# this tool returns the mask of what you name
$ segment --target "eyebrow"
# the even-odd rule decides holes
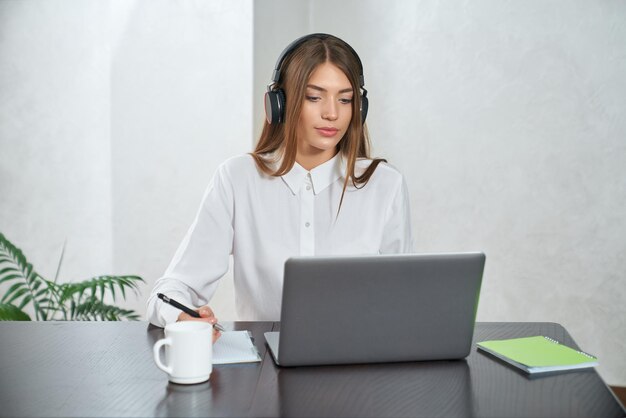
[[[308,84],[307,87],[312,89],[324,92],[327,92],[327,90],[321,87],[316,85]],[[351,92],[354,90],[351,88],[346,88],[341,90],[340,89],[339,93],[346,93]]]

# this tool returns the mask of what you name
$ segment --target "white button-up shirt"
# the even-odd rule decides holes
[[[340,154],[309,172],[296,162],[288,173],[280,177],[269,176],[261,172],[249,154],[230,158],[220,166],[206,192],[197,215],[165,273],[156,283],[148,301],[147,315],[150,322],[161,327],[175,321],[181,311],[156,300],[156,293],[161,292],[189,306],[198,307],[207,304],[216,289],[218,280],[228,271],[230,254],[234,261],[234,282],[238,320],[280,320],[284,263],[291,256],[378,254],[383,253],[406,253],[412,251],[412,241],[408,192],[403,176],[392,166],[381,162],[365,187],[357,189],[349,183],[337,217],[344,181],[345,164]],[[355,168],[358,176],[369,166],[370,160],[358,160]]]

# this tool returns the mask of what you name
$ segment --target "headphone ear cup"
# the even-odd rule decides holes
[[[367,116],[368,108],[369,105],[367,96],[362,96],[361,99],[361,115],[362,123],[366,123],[365,122]]]
[[[284,118],[285,95],[282,89],[275,90],[269,91],[265,93],[265,107],[266,119],[269,124],[274,124],[283,122]]]
[[[277,123],[276,118],[277,120],[277,103],[276,105],[277,100],[275,91],[266,91],[264,100],[266,119],[269,124]]]
[[[286,100],[284,90],[280,89],[279,88],[276,92],[277,94],[278,112],[277,111],[278,117],[278,123],[284,123],[285,119],[285,112]]]

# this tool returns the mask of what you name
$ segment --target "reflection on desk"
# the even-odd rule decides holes
[[[336,417],[340,416],[383,417],[393,411],[394,416],[473,416],[472,391],[469,366],[465,360],[418,363],[399,363],[380,365],[355,365],[343,367],[329,366],[319,367],[285,368],[278,371],[278,416],[321,416]],[[354,393],[357,387],[359,393]]]
[[[210,410],[213,403],[213,391],[216,386],[213,381],[208,381],[200,384],[188,385],[182,385],[170,383],[166,386],[164,395],[157,405],[152,416],[193,416],[200,410]],[[212,374],[216,373],[219,374],[218,370],[213,370]]]

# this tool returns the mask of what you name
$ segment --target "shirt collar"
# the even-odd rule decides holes
[[[345,164],[342,159],[339,153],[326,162],[316,167],[309,172],[295,161],[292,170],[281,176],[294,195],[298,193],[301,187],[309,181],[307,176],[310,172],[310,181],[313,188],[314,194],[318,194],[338,179],[342,177],[345,170]]]

